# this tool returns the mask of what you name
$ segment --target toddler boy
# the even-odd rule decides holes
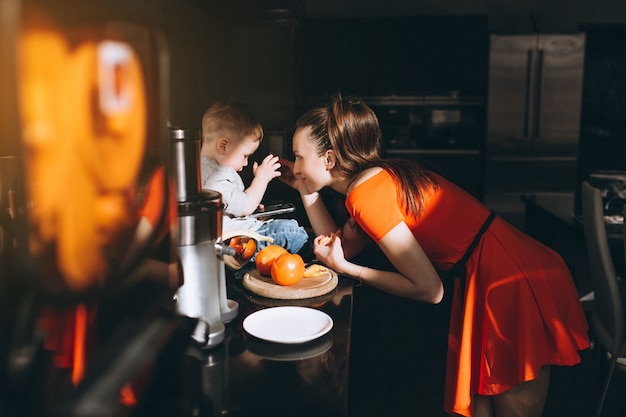
[[[281,175],[279,157],[271,154],[267,155],[260,163],[254,162],[252,168],[254,177],[246,189],[239,173],[248,163],[248,158],[258,149],[263,137],[263,128],[245,104],[237,102],[215,102],[205,113],[202,120],[201,175],[202,188],[221,192],[224,206],[223,213],[223,232],[238,230],[254,231],[262,235],[273,238],[275,244],[282,246],[292,253],[298,253],[309,241],[309,234],[295,219],[277,219],[261,220],[247,216],[253,213],[260,205],[270,181]],[[269,243],[260,240],[257,244],[257,251]]]

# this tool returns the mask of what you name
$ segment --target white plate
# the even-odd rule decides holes
[[[275,307],[268,308],[254,312],[244,319],[243,324],[243,328],[251,335],[264,340],[279,343],[291,344],[304,343],[318,338],[329,332],[333,326],[333,320],[325,313],[316,309],[306,307],[290,306]]]

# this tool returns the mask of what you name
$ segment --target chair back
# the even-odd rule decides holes
[[[601,192],[584,180],[582,184],[582,210],[585,236],[591,276],[591,280],[594,293],[592,325],[598,339],[606,350],[613,355],[619,355],[624,343],[625,323],[623,306],[618,281],[608,243]]]

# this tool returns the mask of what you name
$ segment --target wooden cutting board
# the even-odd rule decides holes
[[[243,280],[243,287],[253,293],[268,298],[289,300],[310,298],[320,296],[326,294],[335,289],[338,283],[338,278],[337,273],[329,269],[328,273],[309,278],[304,278],[297,283],[291,286],[282,286],[275,283],[270,277],[262,275],[257,269],[254,269],[244,275]]]

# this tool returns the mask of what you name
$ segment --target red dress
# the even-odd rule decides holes
[[[444,409],[465,416],[473,416],[472,398],[476,394],[489,395],[500,394],[512,387],[536,377],[541,366],[549,364],[569,366],[580,362],[578,351],[589,348],[588,327],[573,280],[565,263],[557,253],[496,216],[467,263],[465,300],[461,298],[458,282],[454,285],[454,291],[449,336]],[[489,209],[460,188],[438,176],[439,190],[428,198],[420,219],[399,208],[396,183],[387,171],[382,171],[352,190],[345,199],[348,211],[366,233],[378,242],[395,226],[402,221],[406,223],[434,265],[442,269],[448,269],[461,258],[489,213]]]

